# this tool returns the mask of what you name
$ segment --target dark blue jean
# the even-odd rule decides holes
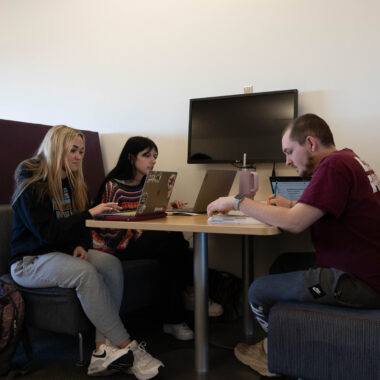
[[[250,286],[248,296],[251,308],[262,328],[267,332],[268,328],[268,318],[271,307],[279,301],[290,301],[309,302],[358,308],[380,308],[380,295],[362,281],[351,275],[333,268],[311,268],[307,270],[263,276],[256,279]]]

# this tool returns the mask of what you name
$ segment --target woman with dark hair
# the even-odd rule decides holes
[[[186,298],[187,308],[191,309],[193,297],[192,283],[193,279],[192,264],[192,253],[187,242],[184,238],[182,233],[176,232],[129,230],[98,229],[93,231],[93,244],[95,249],[105,252],[114,254],[122,260],[139,259],[155,259],[160,262],[161,278],[161,302],[164,324],[164,332],[174,335],[177,339],[184,340],[193,339],[193,331],[185,324],[184,293]],[[107,175],[98,195],[98,201],[107,202],[116,202],[125,210],[135,210],[139,202],[147,173],[153,170],[158,154],[158,149],[156,145],[151,139],[139,136],[129,138],[121,153],[115,168]],[[223,313],[222,306],[210,301],[209,306],[209,315],[217,316]],[[171,201],[169,207],[182,207],[183,203],[179,201]]]
[[[86,185],[83,178],[82,163],[85,151],[85,138],[82,132],[62,125],[50,129],[45,136],[35,156],[22,162],[18,167],[15,174],[16,188],[12,201],[13,214],[14,218],[12,235],[10,265],[13,279],[22,286],[31,288],[48,287],[74,288],[85,313],[96,329],[95,347],[87,373],[92,376],[102,376],[118,370],[127,371],[134,374],[139,380],[149,379],[158,374],[158,370],[163,364],[145,351],[144,346],[131,339],[119,316],[119,311],[123,290],[123,272],[119,261],[109,254],[97,252],[91,248],[91,233],[85,226],[85,220],[105,212],[114,212],[121,209],[115,202],[105,202],[89,208]]]
[[[103,198],[105,186],[108,182],[117,179],[118,181],[132,186],[136,184],[139,185],[142,178],[146,176],[140,169],[135,167],[135,163],[138,155],[142,158],[149,159],[153,158],[154,162],[147,167],[152,170],[156,159],[158,155],[158,149],[155,143],[149,138],[139,136],[135,136],[128,139],[123,149],[120,154],[117,164],[108,174],[100,187],[97,198],[97,202]],[[139,162],[144,160],[140,159]]]

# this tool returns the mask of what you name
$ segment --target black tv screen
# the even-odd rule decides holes
[[[190,99],[188,149],[188,163],[241,163],[243,159],[243,154],[246,153],[246,162],[251,164],[276,161],[281,162],[285,161],[285,157],[282,151],[281,142],[282,130],[297,116],[298,106],[298,90],[289,90],[248,94]]]

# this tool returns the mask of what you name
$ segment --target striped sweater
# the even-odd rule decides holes
[[[131,239],[138,239],[144,231],[140,230],[101,229],[92,230],[93,244],[93,248],[99,250],[113,254],[117,250],[122,250],[126,248]],[[114,179],[106,183],[104,192],[102,196],[102,202],[116,202],[125,210],[136,210],[138,204],[142,193],[143,183],[137,186],[128,186]]]

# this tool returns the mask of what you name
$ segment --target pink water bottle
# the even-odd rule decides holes
[[[253,199],[255,195],[258,190],[259,185],[258,174],[253,168],[248,168],[246,165],[246,154],[244,154],[243,159],[243,165],[240,169],[239,174],[239,193],[243,194],[247,197]]]

